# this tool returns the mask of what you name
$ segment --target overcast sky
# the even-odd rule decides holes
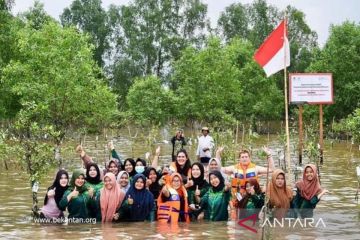
[[[267,0],[268,3],[277,6],[281,11],[288,5],[293,6],[305,13],[306,17],[306,21],[310,27],[318,33],[318,41],[321,46],[325,43],[328,37],[330,24],[340,24],[346,20],[350,20],[360,24],[360,0],[283,0]],[[208,6],[208,14],[213,24],[215,24],[221,12],[228,6],[233,3],[240,2],[243,4],[253,2],[253,0],[203,0]],[[52,16],[57,19],[58,19],[64,8],[70,6],[72,0],[40,0],[44,5],[45,10]],[[15,0],[15,5],[12,12],[17,13],[26,10],[33,5],[33,0]],[[127,4],[131,0],[102,0],[103,5],[106,9],[111,3],[118,5]]]

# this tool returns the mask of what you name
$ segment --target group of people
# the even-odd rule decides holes
[[[68,210],[68,218],[84,219],[93,218],[102,222],[133,221],[155,221],[167,223],[186,222],[202,220],[219,221],[227,221],[232,210],[236,209],[236,218],[244,218],[253,214],[258,214],[263,206],[267,204],[274,218],[283,218],[294,212],[296,217],[306,218],[312,216],[313,210],[320,199],[328,190],[321,188],[315,165],[309,164],[305,166],[302,180],[296,183],[296,193],[286,184],[285,173],[281,170],[275,168],[270,149],[263,147],[267,155],[268,167],[261,167],[251,162],[250,152],[246,150],[240,151],[238,163],[232,166],[222,167],[221,160],[222,146],[217,149],[215,158],[210,157],[213,146],[213,140],[209,138],[209,128],[202,128],[204,138],[199,143],[197,153],[199,161],[191,163],[187,151],[183,148],[184,144],[176,150],[175,161],[162,168],[158,166],[160,147],[156,149],[151,165],[141,158],[135,159],[130,158],[122,159],[117,153],[112,143],[108,143],[112,157],[102,171],[81,146],[77,146],[76,151],[80,156],[87,171],[75,170],[70,179],[67,171],[59,170],[52,185],[48,189],[40,216],[44,218],[51,219],[64,217],[64,211]],[[259,187],[259,176],[272,172],[272,179],[267,186]],[[265,204],[265,195],[269,201]]]

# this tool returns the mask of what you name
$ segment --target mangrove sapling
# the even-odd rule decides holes
[[[7,158],[10,148],[11,147],[6,144],[6,140],[8,136],[9,135],[5,132],[7,131],[0,130],[0,159],[2,159],[4,163],[5,170],[8,170]]]
[[[24,166],[29,177],[30,184],[32,191],[32,198],[33,202],[32,211],[34,217],[38,217],[39,213],[37,194],[38,186],[42,178],[47,175],[50,170],[55,166],[56,161],[53,154],[53,147],[51,143],[44,139],[44,135],[47,134],[51,136],[55,134],[53,128],[50,126],[43,126],[34,121],[31,111],[29,112],[21,110],[17,116],[17,120],[14,125],[14,129],[16,146],[15,150],[18,155],[18,162]],[[32,109],[30,104],[28,109]]]

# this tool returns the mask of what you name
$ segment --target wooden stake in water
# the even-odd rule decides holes
[[[303,124],[302,117],[303,109],[302,105],[299,105],[299,134],[298,132],[299,136],[298,153],[299,160],[298,162],[300,166],[302,163],[302,153],[303,137]]]
[[[287,168],[288,172],[287,177],[288,183],[291,183],[291,178],[290,180],[291,172],[291,168],[290,163],[291,165],[290,146],[290,141],[289,126],[288,107],[288,98],[287,75],[287,69],[286,62],[288,55],[287,57],[286,51],[286,47],[284,47],[284,94],[285,110],[286,138],[286,155],[285,153],[286,159]],[[286,39],[286,26],[284,29],[284,39]],[[287,18],[285,14],[285,23],[287,23]],[[286,44],[285,40],[284,42],[284,46]]]
[[[238,145],[238,138],[239,124],[237,120],[236,124],[237,123],[236,131],[235,142],[235,146],[237,149]],[[234,159],[236,159],[236,150],[234,154]]]
[[[323,111],[322,104],[320,104],[319,107],[319,118],[320,124],[319,122],[320,126],[319,133],[319,138],[320,150],[319,148],[320,153],[319,158],[320,156],[320,164],[323,164],[323,144],[324,146],[323,141]]]

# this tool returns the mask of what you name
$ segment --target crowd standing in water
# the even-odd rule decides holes
[[[263,151],[267,154],[267,167],[258,166],[252,162],[250,152],[246,150],[240,151],[238,162],[233,166],[222,167],[221,160],[221,154],[224,148],[220,147],[216,150],[215,159],[211,155],[214,144],[208,128],[204,126],[198,145],[197,152],[198,162],[191,163],[188,154],[184,148],[186,142],[182,131],[178,131],[171,141],[173,145],[173,152],[169,166],[159,167],[158,160],[161,149],[157,147],[150,167],[144,159],[121,158],[114,148],[112,142],[108,144],[112,157],[105,165],[105,169],[101,169],[84,150],[81,146],[77,146],[76,151],[82,159],[84,169],[73,171],[70,181],[68,172],[62,169],[57,172],[54,182],[47,191],[40,217],[55,222],[60,222],[56,219],[65,219],[64,211],[68,211],[68,219],[84,220],[92,218],[99,222],[140,221],[155,221],[166,223],[186,222],[206,220],[211,221],[226,221],[246,218],[254,214],[260,215],[260,211],[265,204],[271,212],[270,217],[278,219],[289,217],[309,218],[313,216],[313,211],[322,196],[329,192],[320,186],[316,166],[312,164],[305,165],[303,178],[295,184],[296,193],[286,182],[285,172],[275,168],[270,149],[264,146]],[[259,178],[270,173],[272,177],[267,186],[260,187]]]

